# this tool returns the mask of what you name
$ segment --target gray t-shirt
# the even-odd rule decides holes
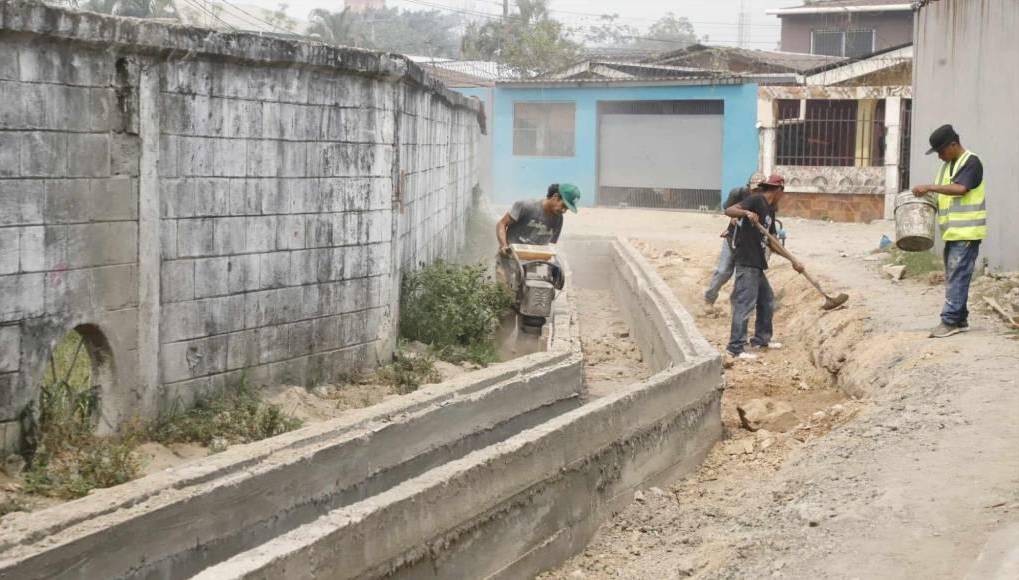
[[[514,222],[507,228],[507,241],[511,244],[520,244],[543,245],[557,242],[561,232],[563,223],[562,215],[549,214],[543,210],[543,199],[519,201],[514,204],[509,213]]]

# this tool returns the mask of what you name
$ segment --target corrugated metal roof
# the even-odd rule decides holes
[[[766,67],[776,68],[791,72],[801,72],[811,70],[821,66],[829,65],[845,61],[845,58],[811,54],[761,50],[699,44],[695,44],[685,48],[662,55],[653,60],[652,64],[677,65],[691,59],[701,57],[706,53],[713,53],[723,57],[735,57],[758,63]],[[715,70],[728,70],[723,61]]]

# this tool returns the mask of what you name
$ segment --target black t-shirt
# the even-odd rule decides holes
[[[751,194],[747,187],[741,187],[739,188],[735,188],[731,190],[727,198],[723,204],[723,210],[727,209],[732,206],[742,202]],[[726,233],[726,237],[731,238],[735,228],[730,224]]]
[[[964,186],[971,190],[979,186],[983,181],[983,170],[981,161],[977,156],[971,154],[967,161],[959,170],[952,182],[955,184],[959,184]],[[951,162],[948,169],[949,174],[953,171],[955,162]]]
[[[765,256],[765,248],[768,241],[748,218],[740,218],[737,223],[736,234],[733,241],[735,250],[735,262],[736,266],[752,267],[764,270],[768,268]],[[764,196],[760,194],[754,194],[739,204],[740,208],[756,213],[760,219],[760,223],[766,227],[772,234],[776,233],[773,209]]]

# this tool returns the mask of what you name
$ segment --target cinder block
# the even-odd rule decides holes
[[[320,287],[316,284],[300,286],[302,296],[299,303],[301,308],[300,313],[300,318],[305,319],[316,318],[324,314],[319,310],[319,303]]]
[[[230,202],[229,181],[224,179],[191,179],[190,183],[194,190],[195,210],[195,216],[225,216],[230,215]]]
[[[137,177],[139,173],[139,168],[141,149],[141,140],[139,136],[126,133],[114,132],[110,143],[110,174]]]
[[[282,155],[280,160],[281,164],[281,169],[279,174],[286,177],[302,177],[307,175],[307,148],[304,142],[296,141],[298,142],[283,142],[280,148]]]
[[[217,255],[229,255],[242,253],[246,251],[246,239],[245,218],[241,217],[224,217],[215,219],[215,251]]]
[[[205,334],[223,334],[242,330],[244,326],[245,297],[241,295],[235,296],[225,296],[207,299],[199,301],[199,317],[204,322]]]
[[[290,272],[290,283],[294,285],[301,285],[314,283],[318,281],[316,269],[318,264],[319,254],[323,250],[299,250],[290,252],[291,261]]]
[[[8,325],[4,326],[0,326],[0,372],[13,372],[20,370],[21,342],[21,329],[19,325]]]
[[[16,420],[0,422],[0,451],[4,456],[22,451],[20,443],[21,439],[21,432],[20,421]],[[21,409],[11,408],[5,411],[5,415],[12,415],[13,419]],[[6,381],[11,385],[2,385],[13,391],[14,378],[10,378]],[[0,381],[4,381],[1,377]]]
[[[13,132],[0,132],[0,177],[17,177],[20,173],[20,157],[23,138],[21,133]]]
[[[14,274],[18,272],[20,265],[22,228],[13,227],[11,228],[0,228],[0,275]]]
[[[345,256],[344,273],[344,277],[348,279],[355,278],[362,278],[368,275],[367,258],[367,252],[365,246],[353,246],[348,248]]]
[[[214,157],[215,161],[214,172],[216,176],[242,177],[246,176],[247,150],[247,142],[243,139],[221,139],[214,141]]]
[[[367,230],[367,236],[366,243],[372,243],[385,242],[391,240],[392,228],[392,222],[389,212],[381,211],[372,211],[363,214],[363,222],[366,226]]]
[[[117,106],[117,95],[115,90],[111,88],[90,88],[89,93],[89,114],[85,116],[87,123],[86,130],[96,132],[107,132],[124,129],[125,124],[121,112]]]
[[[359,312],[343,314],[340,318],[340,339],[341,347],[345,347],[354,345],[361,344],[367,341],[368,334],[367,329],[367,318],[364,313]]]
[[[77,269],[75,270],[61,270],[47,274],[45,290],[43,295],[45,313],[50,314],[59,314],[65,316],[69,313],[91,311],[93,306],[92,275],[88,269]]]
[[[290,281],[290,256],[289,252],[272,252],[261,255],[259,267],[260,277],[260,287],[265,289],[282,287],[288,285]]]
[[[195,269],[193,260],[186,259],[184,260],[163,260],[161,267],[161,301],[165,303],[187,301],[195,299]]]
[[[161,177],[176,177],[180,175],[178,158],[179,154],[179,138],[174,135],[160,135],[160,154],[158,162],[158,172]]]
[[[250,140],[247,144],[247,159],[246,174],[251,177],[275,177],[281,175],[283,141],[267,140]]]
[[[66,179],[45,180],[45,219],[47,223],[78,223],[90,220],[89,201],[91,196],[89,180],[78,179],[74,180]]]
[[[374,244],[367,247],[367,276],[376,276],[388,274],[391,266],[391,259],[392,246],[388,243]]]
[[[340,316],[329,316],[313,320],[313,336],[314,350],[318,352],[340,348],[341,344],[340,337]]]
[[[160,183],[160,199],[161,215],[162,219],[194,217],[195,213],[195,205],[194,188],[190,185],[190,180],[182,179],[162,179]]]
[[[248,330],[228,335],[228,343],[227,366],[229,370],[239,369],[254,366],[259,363],[259,330]]]
[[[226,336],[220,336],[198,340],[168,344],[164,344],[160,353],[162,377],[162,381],[166,383],[177,382],[226,371],[226,364],[228,345],[228,340]]]
[[[284,180],[285,197],[289,206],[287,213],[312,213],[320,211],[321,207],[320,205],[321,195],[317,185],[318,180],[314,179],[293,178]]]
[[[273,326],[258,329],[257,333],[258,345],[258,358],[260,365],[282,360],[288,357],[289,349],[288,338],[289,340],[289,333],[287,327],[279,327]]]
[[[215,251],[214,232],[215,220],[207,218],[187,219],[178,220],[178,252],[181,257],[201,257],[213,255]]]
[[[247,292],[259,289],[259,263],[260,259],[258,254],[247,254],[238,256],[230,256],[229,261],[228,286],[229,292],[234,293]]]
[[[283,215],[278,217],[277,249],[283,250],[302,249],[305,247],[305,217],[302,215]]]
[[[23,274],[0,276],[0,296],[4,296],[4,300],[0,300],[0,323],[20,320],[24,318],[31,318],[39,316],[43,313],[45,302],[44,283],[45,275],[40,273]]]
[[[361,243],[362,239],[361,230],[361,214],[357,212],[351,212],[342,214],[342,224],[339,216],[333,217],[333,242],[337,245],[353,245]]]
[[[172,260],[178,258],[177,245],[177,220],[167,219],[162,219],[159,224],[160,230],[160,234],[161,256],[163,260]]]
[[[260,193],[254,181],[242,179],[232,179],[229,186],[230,196],[230,213],[233,215],[259,215],[262,211]]]
[[[177,302],[164,304],[161,311],[160,335],[163,343],[175,342],[204,336],[208,334],[200,314],[199,302],[195,301]]]
[[[298,356],[310,354],[314,348],[314,336],[313,332],[314,324],[312,320],[298,322],[289,326],[290,334],[289,343],[290,351],[290,356]]]
[[[181,175],[186,176],[213,176],[213,156],[212,145],[214,139],[198,137],[181,137],[178,161]]]
[[[0,128],[11,129],[25,129],[29,128],[25,121],[22,93],[25,86],[17,82],[6,82],[0,79],[0,102],[6,103],[4,107],[0,107]],[[17,157],[15,157],[15,167],[18,167]],[[0,52],[5,50],[0,46]]]
[[[30,225],[43,223],[43,213],[45,205],[45,198],[41,181],[12,179],[13,180],[0,180],[0,226],[13,225]]]
[[[67,266],[71,268],[122,264],[135,262],[137,258],[137,222],[107,222],[65,226],[67,235]]]
[[[136,182],[132,177],[120,176],[91,181],[90,194],[91,208],[89,212],[91,219],[98,221],[121,220],[136,220],[138,216],[138,198],[136,194]]]
[[[225,295],[229,293],[229,269],[230,261],[228,257],[195,260],[195,298],[202,298]]]
[[[67,134],[67,175],[73,177],[108,177],[111,173],[110,134]]]
[[[279,301],[277,314],[281,323],[295,322],[305,318],[303,313],[304,309],[302,302],[304,295],[303,287],[287,287],[279,290]]]
[[[92,269],[94,307],[103,309],[112,310],[138,305],[138,284],[136,268],[133,264]]]
[[[92,115],[89,105],[90,97],[88,88],[60,85],[52,85],[48,91],[49,100],[45,105],[50,111],[52,122],[49,128],[67,131],[83,132],[89,129],[89,119]]]
[[[310,248],[321,248],[333,246],[333,218],[342,214],[309,214],[305,216],[307,236],[306,245]]]
[[[271,251],[276,248],[276,216],[263,216],[246,218],[247,229],[246,238],[246,247],[249,252],[260,252]]]
[[[285,188],[283,180],[272,178],[252,180],[261,200],[261,206],[263,214],[284,214],[289,213],[290,207],[290,201],[287,196],[287,192]]]

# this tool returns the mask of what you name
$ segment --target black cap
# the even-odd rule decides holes
[[[931,148],[926,153],[927,155],[937,152],[951,144],[959,141],[959,136],[950,124],[946,124],[935,130],[930,136],[929,141]]]

